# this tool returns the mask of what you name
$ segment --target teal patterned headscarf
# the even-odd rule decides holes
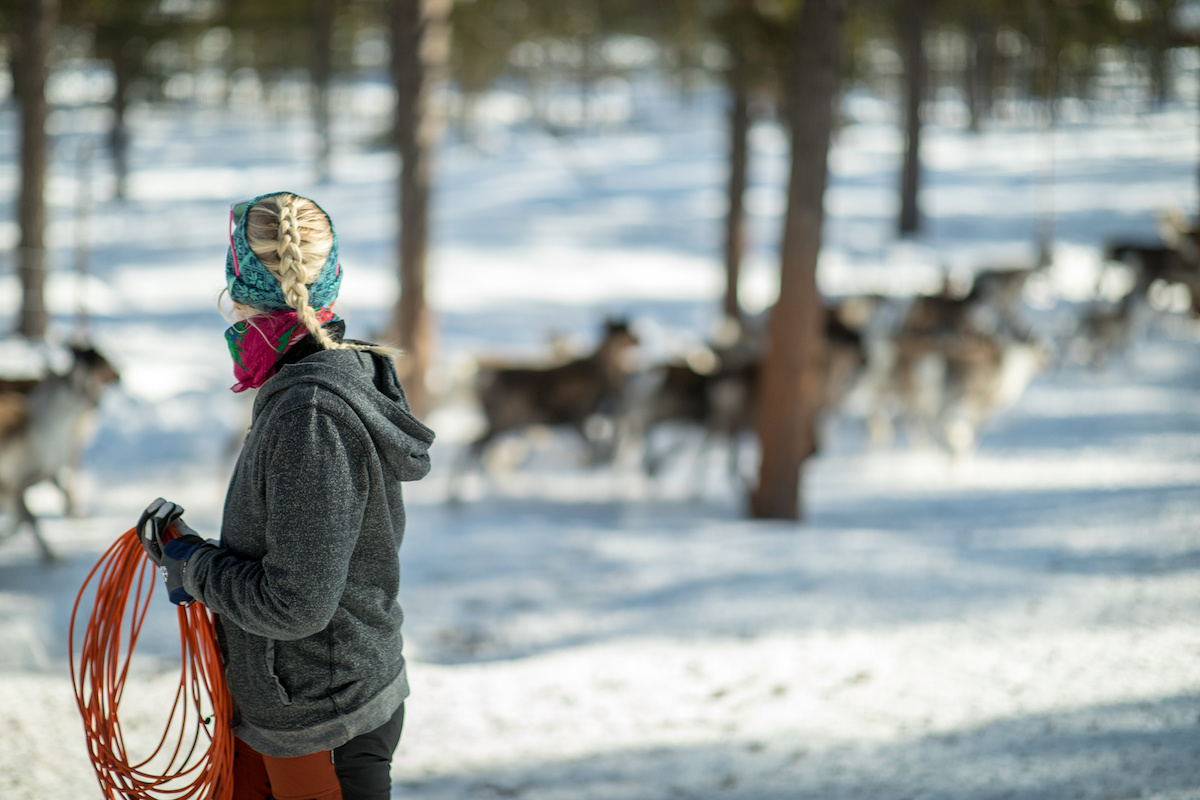
[[[286,311],[290,309],[278,280],[255,255],[249,245],[246,234],[248,210],[261,201],[279,194],[295,194],[288,192],[272,192],[258,196],[248,202],[238,204],[231,208],[230,247],[227,254],[226,269],[227,289],[232,300],[262,311]],[[325,263],[317,277],[309,287],[309,305],[315,309],[327,308],[337,299],[342,276],[338,254],[338,242],[331,218],[329,222],[332,235],[332,245]]]

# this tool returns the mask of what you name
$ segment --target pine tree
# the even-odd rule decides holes
[[[758,484],[749,498],[753,517],[797,520],[802,517],[800,483],[802,464],[815,450],[815,427],[821,394],[824,312],[815,280],[823,217],[823,199],[827,177],[827,155],[833,127],[833,104],[840,76],[842,34],[846,13],[845,0],[806,0],[792,28],[790,52],[794,55],[784,77],[787,120],[791,136],[791,158],[787,204],[781,250],[779,299],[769,315],[767,352],[760,373],[756,426],[762,454]]]

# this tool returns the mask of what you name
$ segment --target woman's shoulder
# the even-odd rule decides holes
[[[328,382],[315,380],[311,381],[299,380],[290,383],[273,394],[262,410],[276,416],[285,416],[293,419],[297,413],[331,413],[353,417],[353,405],[343,389],[330,386]]]

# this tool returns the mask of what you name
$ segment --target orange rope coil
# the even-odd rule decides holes
[[[232,727],[232,701],[224,680],[221,655],[210,612],[200,603],[178,608],[182,661],[181,677],[162,738],[153,752],[135,763],[127,752],[118,714],[133,654],[157,582],[158,571],[143,549],[134,528],[118,538],[88,575],[72,609],[69,638],[70,670],[91,759],[106,799],[115,800],[229,800],[232,796],[234,739]],[[99,574],[93,610],[86,624],[76,667],[75,644],[76,615],[90,583]],[[178,739],[167,743],[174,727]]]

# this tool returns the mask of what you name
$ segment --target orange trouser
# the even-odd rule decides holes
[[[240,739],[235,739],[234,780],[233,800],[342,800],[343,795],[332,757],[332,750],[292,758],[280,758],[262,755]]]
[[[233,800],[388,800],[391,795],[390,765],[402,732],[405,708],[402,703],[388,721],[374,730],[355,737],[337,749],[294,758],[280,758],[263,755],[240,739],[235,739]]]

